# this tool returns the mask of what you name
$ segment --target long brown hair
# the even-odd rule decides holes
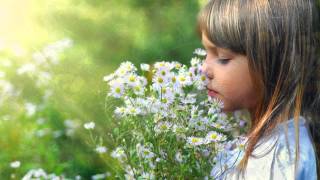
[[[299,115],[304,116],[312,126],[319,125],[320,100],[319,93],[320,86],[319,79],[319,41],[319,21],[314,0],[210,0],[199,14],[198,21],[199,32],[204,34],[217,46],[229,49],[239,54],[246,55],[249,61],[249,67],[252,79],[258,92],[260,93],[259,102],[252,120],[252,124],[251,129],[248,135],[248,139],[244,157],[239,165],[241,171],[245,170],[248,160],[259,140],[263,137],[269,135],[272,129],[279,123],[294,117],[296,146],[296,165],[298,161],[299,145]]]

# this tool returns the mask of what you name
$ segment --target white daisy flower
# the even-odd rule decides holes
[[[95,125],[95,123],[93,122],[89,122],[84,124],[84,128],[88,130],[93,129],[94,129]]]
[[[170,72],[172,73],[169,73],[168,77],[169,81],[168,82],[172,85],[173,89],[176,89],[177,90],[181,88],[181,85],[177,78],[179,77],[174,73]]]
[[[170,65],[170,69],[180,69],[183,65],[181,63],[177,62],[171,62]]]
[[[193,57],[191,60],[191,66],[196,67],[200,64],[201,64],[201,59],[197,57]]]
[[[172,118],[170,119],[177,117],[174,114],[173,110],[168,108],[170,107],[169,106],[171,105],[167,104],[164,104],[164,103],[160,105],[159,108],[158,112],[159,118],[160,119],[161,119]]]
[[[141,86],[145,87],[147,84],[147,79],[145,77],[139,76],[138,75],[138,80]]]
[[[214,115],[220,112],[220,109],[219,109],[215,107],[210,107],[208,110],[208,115]]]
[[[193,53],[200,56],[206,56],[206,54],[207,54],[205,50],[200,48],[199,48],[195,49],[195,51]]]
[[[221,123],[215,122],[214,122],[210,124],[210,126],[218,129],[224,129],[224,127]]]
[[[175,160],[180,163],[184,162],[183,161],[183,157],[180,151],[178,151],[175,155]]]
[[[127,61],[122,63],[121,63],[119,68],[116,70],[114,74],[115,74],[120,77],[123,77],[128,74],[136,71],[137,70],[136,68],[131,62]]]
[[[134,94],[138,95],[143,96],[145,91],[144,92],[144,87],[143,87],[139,84],[137,84],[132,87],[133,89]]]
[[[166,66],[162,66],[164,67],[158,67],[160,68],[156,69],[155,76],[158,76],[166,78],[170,73],[170,68]]]
[[[207,129],[208,123],[208,118],[206,117],[194,117],[196,118],[191,118],[189,122],[189,127],[191,127],[195,129],[197,131],[203,131]]]
[[[244,137],[245,136],[241,136],[237,138],[239,139],[236,140],[236,144],[237,148],[244,150],[243,149],[245,148],[248,138]]]
[[[224,141],[226,140],[226,136],[222,134],[215,131],[210,131],[207,135],[205,139],[206,141],[206,143],[210,143],[215,142]]]
[[[131,106],[131,105],[126,108],[126,113],[124,114],[127,114],[135,116],[141,114],[141,109],[137,107]]]
[[[103,180],[107,178],[105,177],[109,177],[111,174],[108,172],[100,174],[96,174],[92,176],[91,177],[92,180]]]
[[[181,102],[184,104],[194,104],[196,101],[196,94],[190,93],[189,95],[188,93],[186,97],[181,97]]]
[[[121,98],[123,96],[124,92],[124,81],[122,79],[118,78],[118,79],[113,80],[109,82],[110,89],[110,93],[108,93],[108,96],[111,96],[117,98]]]
[[[123,69],[127,71],[128,72],[136,71],[137,69],[132,62],[127,61],[122,63],[121,62],[120,69]]]
[[[37,109],[37,106],[35,104],[31,103],[25,103],[25,107],[27,116],[32,116],[36,113]]]
[[[32,169],[28,171],[26,175],[21,179],[23,180],[38,179],[47,179],[48,177],[47,173],[42,169],[41,168],[39,169]]]
[[[161,102],[165,104],[171,104],[174,100],[175,96],[172,89],[170,88],[162,88],[160,93],[161,97]]]
[[[166,77],[160,76],[154,76],[152,80],[153,84],[152,83],[152,88],[157,91],[158,90],[159,90],[167,86],[168,80]]]
[[[113,72],[112,74],[104,76],[103,79],[103,81],[109,82],[109,81],[113,80],[116,76]]]
[[[186,74],[179,74],[178,76],[178,80],[181,85],[183,86],[187,86],[192,84],[192,82],[190,76],[189,76]]]
[[[204,138],[197,137],[191,136],[192,137],[188,137],[187,140],[188,144],[192,145],[193,146],[198,146],[204,144],[205,142]]]
[[[158,132],[165,132],[169,131],[172,125],[170,122],[166,121],[162,121],[158,123],[155,127],[155,131]]]
[[[140,67],[142,71],[150,71],[150,65],[148,64],[141,64]]]
[[[155,162],[160,162],[161,160],[161,158],[157,157],[159,158],[156,158]]]
[[[202,90],[206,89],[206,87],[208,84],[209,80],[207,76],[203,74],[198,74],[200,75],[195,76],[195,83],[197,87],[198,90]]]
[[[222,109],[224,106],[223,101],[217,98],[213,98],[209,96],[208,98],[209,102],[211,105],[211,107],[218,109]]]
[[[136,86],[138,83],[139,85],[138,76],[136,74],[132,73],[130,74],[129,74],[124,78],[126,83],[131,87]]]
[[[170,66],[171,65],[167,62],[163,61],[159,62],[156,62],[154,65],[155,69],[158,69],[166,67],[169,68]]]
[[[124,116],[126,113],[126,108],[124,107],[116,107],[115,111],[113,112],[118,116]]]
[[[180,134],[184,134],[188,129],[181,125],[175,124],[172,126],[172,131],[175,133]]]
[[[136,146],[137,152],[138,154],[141,158],[150,159],[154,157],[155,157],[155,155],[150,149],[150,148],[140,144],[139,142]]]
[[[162,149],[160,149],[160,155],[162,159],[163,160],[167,159],[167,155],[168,156],[166,152]]]
[[[196,74],[196,72],[197,68],[195,67],[190,67],[188,71],[188,74],[191,79],[191,80],[195,80]]]
[[[125,169],[126,174],[125,175],[125,179],[128,180],[136,180],[135,175],[136,170],[133,168],[131,168],[128,164]]]
[[[104,146],[97,146],[95,149],[96,152],[101,153],[99,154],[106,153],[107,152],[107,148]]]
[[[30,63],[26,64],[17,69],[17,74],[20,75],[27,73],[34,73],[36,70],[36,66],[33,64]]]
[[[10,165],[11,168],[19,168],[21,164],[21,162],[19,161],[13,161],[15,162],[11,162]]]
[[[157,134],[165,132],[168,132],[172,126],[172,123],[171,123],[167,121],[162,121],[158,122],[156,126],[155,125],[154,130]]]
[[[112,157],[120,160],[121,161],[125,159],[126,157],[124,149],[121,147],[117,147],[116,149],[112,151],[111,155]]]
[[[151,162],[153,161],[149,161],[148,164],[149,168],[153,169],[157,168],[156,167],[155,163]]]
[[[141,178],[145,180],[151,180],[156,179],[154,174],[153,173],[143,172],[140,178]]]

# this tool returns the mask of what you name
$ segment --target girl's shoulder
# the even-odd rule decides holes
[[[290,118],[290,120],[277,126],[271,135],[260,140],[248,161],[245,175],[245,179],[294,179],[295,159],[295,152],[296,146],[294,120]],[[304,117],[300,117],[299,126],[299,153],[297,177],[296,179],[316,179],[317,175],[316,172],[316,161],[314,149]],[[236,167],[244,155],[243,151],[235,150],[227,154],[224,152],[217,156],[223,163],[216,165],[210,174],[215,177],[220,177],[217,179],[239,179]]]
[[[286,122],[281,124],[277,129],[279,136],[278,142],[275,149],[274,162],[274,169],[278,169],[278,171],[274,170],[276,172],[284,174],[287,178],[292,176],[294,180],[294,171],[296,165],[297,167],[297,176],[295,179],[317,179],[316,160],[316,155],[313,142],[311,137],[306,119],[304,117],[300,117],[298,127],[299,125],[299,133],[296,132],[295,126],[294,119],[290,119],[290,120]],[[298,158],[297,164],[295,163],[296,155],[296,144],[298,143],[296,139],[296,135],[299,135]]]

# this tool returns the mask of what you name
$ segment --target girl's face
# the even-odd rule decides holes
[[[248,61],[247,57],[243,55],[237,54],[227,49],[216,47],[203,33],[202,38],[202,42],[204,46],[207,51],[207,55],[201,70],[208,75],[209,81],[207,87],[208,91],[208,95],[219,99],[223,102],[224,106],[223,111],[225,112],[234,111],[240,109],[247,109],[252,112],[256,106],[257,102],[257,93],[255,92],[251,77],[249,71]]]

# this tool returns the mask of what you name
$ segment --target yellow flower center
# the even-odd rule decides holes
[[[138,91],[142,90],[141,89],[141,87],[139,86],[135,86],[135,90]]]
[[[159,76],[158,81],[159,83],[163,83],[165,81],[160,77]]]
[[[179,80],[183,82],[187,79],[184,77],[180,77]]]
[[[217,138],[217,134],[211,134],[211,139],[216,139]]]
[[[167,103],[169,101],[165,98],[163,98],[162,101],[163,103]]]
[[[161,130],[167,130],[168,129],[166,125],[164,124],[163,123],[160,127]]]
[[[135,113],[137,111],[133,108],[131,109],[130,110],[131,113]]]
[[[121,88],[117,87],[115,90],[116,93],[121,93]]]
[[[196,143],[200,141],[199,140],[198,138],[192,138],[191,142],[192,140],[192,143]]]
[[[130,82],[135,82],[135,77],[134,76],[130,76],[129,79]]]
[[[176,81],[176,77],[172,77],[172,82],[175,83]]]
[[[206,79],[206,77],[202,75],[201,78],[202,81],[205,81]]]
[[[144,155],[149,155],[151,153],[148,151],[144,151]]]

